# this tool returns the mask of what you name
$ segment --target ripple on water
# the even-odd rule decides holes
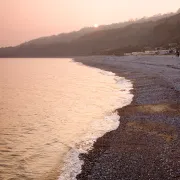
[[[92,145],[96,138],[101,136],[106,132],[116,128],[119,123],[117,114],[112,114],[116,108],[126,105],[133,99],[129,92],[132,87],[131,83],[123,78],[116,77],[114,73],[107,72],[77,64],[68,59],[1,59],[0,64],[0,71],[2,75],[0,79],[0,124],[1,122],[0,131],[0,160],[1,164],[0,169],[1,174],[0,177],[2,180],[11,179],[45,179],[44,177],[48,177],[54,172],[60,171],[62,167],[61,173],[68,176],[66,180],[70,179],[69,172],[72,178],[80,171],[81,163],[78,157],[79,153],[87,151]],[[72,166],[77,167],[73,170]],[[67,166],[69,162],[71,166]],[[66,166],[63,166],[65,162]]]

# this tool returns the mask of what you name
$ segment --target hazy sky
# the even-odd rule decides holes
[[[16,45],[25,41],[35,38],[49,35],[58,34],[62,32],[68,32],[73,30],[77,30],[85,26],[92,26],[97,23],[98,24],[110,24],[114,22],[126,21],[132,18],[139,18],[145,16],[150,16],[159,13],[165,13],[175,11],[180,7],[180,0],[0,0],[0,46]]]

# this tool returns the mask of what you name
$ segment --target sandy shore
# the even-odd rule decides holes
[[[180,142],[179,138],[180,130],[180,59],[169,57],[157,57],[153,56],[139,57],[112,57],[100,56],[98,57],[85,57],[77,58],[74,60],[89,66],[100,68],[104,70],[111,71],[115,73],[119,76],[125,77],[133,82],[134,88],[132,92],[134,95],[134,100],[130,105],[118,110],[121,117],[120,121],[120,125],[118,129],[108,133],[98,139],[93,148],[88,154],[81,154],[81,157],[85,162],[82,168],[82,173],[76,178],[79,180],[127,180],[134,179],[150,180],[148,179],[156,180],[160,179],[164,180],[171,179],[180,179]]]

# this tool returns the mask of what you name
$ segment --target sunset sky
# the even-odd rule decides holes
[[[149,16],[160,13],[175,12],[180,6],[180,0],[0,0],[0,47],[5,46],[16,45],[22,42],[30,40],[34,38],[56,34],[63,32],[67,32],[79,29],[86,26],[92,26],[95,24],[109,24],[128,20],[132,18],[139,18],[145,16]]]

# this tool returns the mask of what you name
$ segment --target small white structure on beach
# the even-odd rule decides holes
[[[160,55],[165,55],[169,54],[169,50],[159,50],[158,53]]]
[[[145,51],[145,54],[148,55],[155,55],[159,52],[157,51]]]
[[[144,55],[146,53],[142,52],[132,52],[132,55]]]

